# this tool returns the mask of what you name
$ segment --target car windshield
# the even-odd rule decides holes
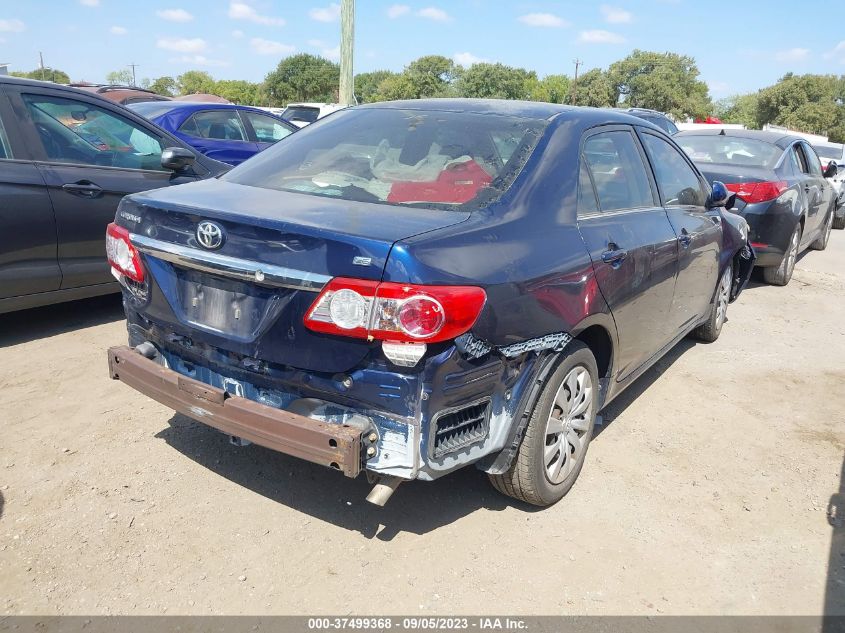
[[[676,141],[695,162],[700,163],[736,164],[772,168],[776,165],[783,152],[780,148],[767,142],[753,139],[719,135],[695,135],[675,137]]]
[[[830,160],[843,160],[843,146],[820,144],[813,144],[813,147],[819,156],[820,158]]]
[[[246,185],[357,201],[443,208],[465,205],[470,209],[484,207],[504,192],[525,164],[546,125],[546,121],[511,116],[383,108],[365,108],[342,111],[289,137],[285,142],[267,150],[227,174],[223,179]]]
[[[297,121],[309,123],[315,122],[319,117],[319,108],[292,106],[285,109],[281,116],[288,121]]]

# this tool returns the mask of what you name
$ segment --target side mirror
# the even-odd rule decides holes
[[[708,197],[706,206],[708,208],[725,207],[729,201],[730,193],[724,183],[715,180],[712,184],[711,194]]]
[[[835,176],[838,172],[838,167],[835,161],[831,161],[826,168],[823,173],[824,178],[831,178]]]
[[[185,148],[179,147],[171,147],[163,150],[161,157],[161,164],[163,168],[178,172],[190,166],[195,162],[196,158],[195,154],[191,151]]]

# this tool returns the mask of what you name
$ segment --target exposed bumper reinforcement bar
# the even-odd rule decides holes
[[[112,379],[120,380],[138,391],[178,412],[230,435],[239,437],[279,452],[339,470],[349,477],[356,477],[362,469],[362,429],[331,424],[261,404],[245,398],[233,396],[220,389],[181,375],[150,360],[127,346],[117,346],[108,349],[109,371]]]

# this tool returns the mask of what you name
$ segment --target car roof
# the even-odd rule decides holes
[[[114,105],[114,101],[105,98],[93,91],[84,89],[77,87],[45,81],[9,76],[0,76],[0,84],[42,87],[65,91],[72,94],[78,95],[83,94],[90,97],[93,97]]]
[[[400,109],[426,111],[442,111],[477,114],[493,114],[547,120],[560,116],[569,120],[576,120],[585,125],[605,123],[615,123],[644,126],[660,130],[656,125],[622,111],[610,108],[599,108],[575,106],[529,101],[490,99],[466,99],[444,98],[380,102],[356,106],[355,109]]]
[[[676,137],[689,136],[715,136],[720,135],[728,137],[749,139],[766,142],[784,149],[796,141],[806,140],[801,137],[787,134],[777,131],[747,130],[739,129],[724,128],[715,123],[711,129],[706,129],[684,130],[675,135]]]
[[[163,112],[168,112],[178,110],[222,110],[241,109],[252,110],[262,113],[273,115],[265,110],[251,106],[243,105],[206,102],[178,101],[155,102],[145,102],[136,104],[131,104],[132,108],[140,112],[142,107],[153,107],[152,105],[146,106],[153,103],[155,107]],[[136,107],[141,105],[141,108]]]

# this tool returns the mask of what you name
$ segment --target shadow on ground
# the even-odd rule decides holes
[[[435,482],[404,482],[383,509],[364,501],[371,488],[364,475],[352,480],[335,471],[255,445],[239,448],[230,445],[226,436],[209,427],[178,414],[169,419],[169,427],[155,435],[189,458],[219,475],[266,498],[305,513],[315,518],[358,532],[367,537],[388,541],[401,532],[423,534],[449,524],[480,509],[500,511],[513,506],[529,512],[539,509],[503,496],[493,489],[484,473],[472,467],[464,468]]]
[[[824,615],[829,616],[845,616],[845,457],[843,461],[838,492],[834,492],[830,499],[828,506],[828,522],[832,529],[831,545],[829,559],[825,598]],[[845,624],[840,620],[825,623],[824,631],[840,631],[845,630]],[[831,628],[836,625],[841,628]]]
[[[3,514],[4,510],[5,500],[3,495],[1,491],[0,493],[0,519],[2,519]]]
[[[123,319],[124,317],[120,294],[112,294],[93,298],[74,301],[0,315],[0,348],[67,333],[75,330],[99,325]]]

